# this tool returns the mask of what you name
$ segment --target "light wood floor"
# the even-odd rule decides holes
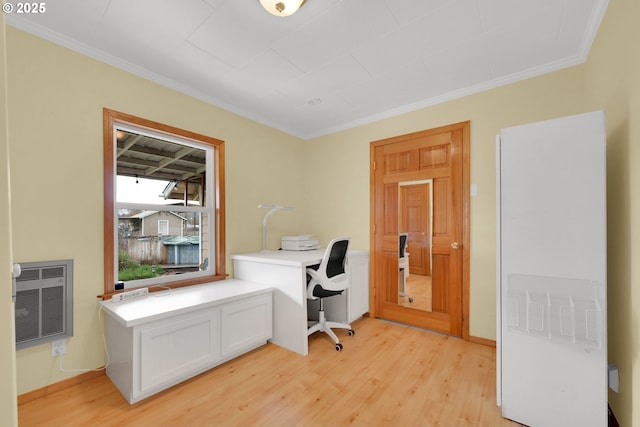
[[[303,357],[272,344],[264,346],[188,381],[134,405],[129,405],[105,375],[19,406],[19,423],[20,427],[123,426],[361,426],[487,426],[494,427],[519,425],[502,418],[495,399],[495,349],[446,336],[375,319],[363,318],[352,325],[357,334],[350,338],[345,331],[337,331],[345,350],[336,352],[330,339],[325,334],[315,334],[310,337],[308,357]]]
[[[400,296],[398,303],[403,306],[412,308],[432,312],[432,283],[431,276],[414,274],[410,274],[407,279],[405,291],[408,296]],[[409,303],[409,295],[414,300]]]

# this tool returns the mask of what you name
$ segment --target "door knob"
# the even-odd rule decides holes
[[[452,242],[451,244],[451,248],[456,250],[460,248],[462,246],[457,242]]]

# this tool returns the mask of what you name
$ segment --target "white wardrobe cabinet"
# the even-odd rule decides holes
[[[497,376],[498,404],[502,406],[502,415],[525,425],[550,427],[557,426],[606,426],[608,421],[606,262],[606,150],[604,112],[597,111],[502,130],[497,140],[497,280]]]

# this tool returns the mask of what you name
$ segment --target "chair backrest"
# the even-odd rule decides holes
[[[307,272],[311,277],[309,285],[309,289],[313,289],[316,284],[320,284],[323,289],[337,291],[346,289],[349,285],[347,266],[347,253],[350,237],[341,237],[332,240],[328,245],[320,264],[316,270],[308,267]]]
[[[407,244],[408,234],[409,233],[400,233],[399,236],[399,258],[404,258],[405,256],[405,252]]]
[[[349,237],[343,237],[332,240],[326,250],[320,265],[319,270],[325,272],[327,278],[332,278],[340,274],[345,274],[346,255],[350,239]]]

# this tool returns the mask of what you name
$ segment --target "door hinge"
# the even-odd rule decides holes
[[[376,163],[374,160],[373,165],[373,169],[375,172],[376,168]]]

